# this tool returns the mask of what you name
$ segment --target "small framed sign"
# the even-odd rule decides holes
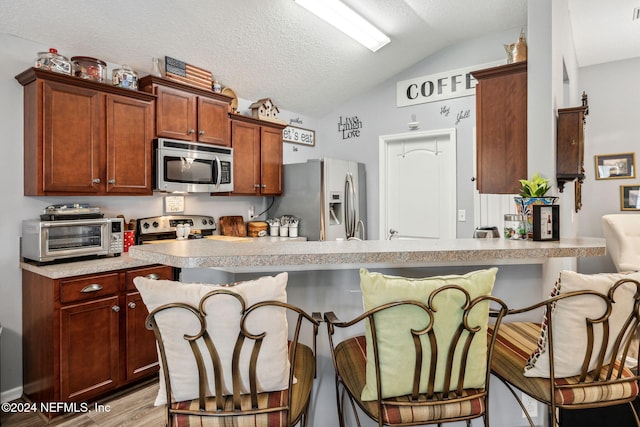
[[[287,142],[313,146],[315,145],[315,131],[307,129],[297,127],[293,126],[287,126],[283,131],[283,141]]]
[[[560,221],[559,210],[559,205],[533,205],[533,241],[555,241],[559,240]]]

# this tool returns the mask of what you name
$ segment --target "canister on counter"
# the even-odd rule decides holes
[[[261,237],[266,236],[268,226],[267,222],[261,221],[250,221],[247,226],[247,233],[249,237]]]
[[[523,215],[519,214],[504,214],[504,238],[514,240],[522,239],[526,239],[526,228],[524,223],[524,219]]]

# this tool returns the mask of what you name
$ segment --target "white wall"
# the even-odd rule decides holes
[[[619,61],[586,67],[580,69],[581,90],[585,90],[589,98],[589,114],[586,119],[585,136],[587,143],[585,149],[585,171],[586,177],[583,189],[583,209],[580,222],[579,235],[603,237],[601,217],[606,214],[620,213],[637,214],[637,211],[620,211],[620,185],[640,185],[640,176],[636,170],[636,179],[617,179],[595,180],[595,155],[611,154],[632,152],[636,154],[636,169],[638,165],[640,150],[640,120],[638,120],[638,101],[640,97],[640,88],[635,84],[640,66],[640,57],[631,60]],[[587,272],[616,271],[609,256],[579,260],[579,270]]]

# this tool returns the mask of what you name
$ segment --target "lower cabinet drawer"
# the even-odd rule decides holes
[[[119,273],[108,273],[110,274],[97,275],[88,277],[66,280],[60,282],[60,300],[62,304],[66,303],[80,301],[119,293]]]

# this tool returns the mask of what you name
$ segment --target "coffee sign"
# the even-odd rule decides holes
[[[446,72],[401,81],[397,83],[397,107],[402,107],[466,96],[475,95],[475,89],[476,81],[471,74],[472,71],[488,68],[504,64],[504,60],[491,63],[482,64]]]

